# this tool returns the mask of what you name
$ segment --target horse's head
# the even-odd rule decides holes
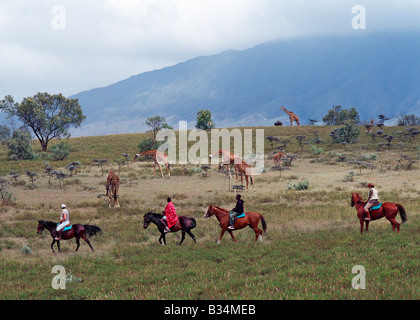
[[[204,218],[209,218],[212,214],[213,216],[214,211],[213,213],[213,205],[210,205],[207,210],[204,216]]]
[[[147,213],[144,216],[144,223],[143,225],[144,229],[147,229],[149,225],[152,221],[152,220],[149,216],[150,213],[151,215],[151,212]]]
[[[354,207],[356,203],[362,202],[362,199],[358,193],[352,193],[351,202],[351,207]]]
[[[45,225],[43,220],[39,220],[38,223],[37,232],[38,234],[42,234],[43,229],[44,231]]]

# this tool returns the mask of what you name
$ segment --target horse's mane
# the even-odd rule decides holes
[[[367,201],[364,201],[362,197],[356,192],[356,193],[353,194],[357,197],[357,198],[359,202],[365,203]]]
[[[38,222],[40,223],[44,223],[43,224],[47,229],[56,227],[57,225],[57,223],[52,221],[39,220]]]
[[[219,206],[214,205],[212,206],[220,210],[227,212],[231,211],[229,210],[228,210]]]
[[[163,217],[163,214],[153,213],[154,212],[149,212],[145,214],[147,215],[151,215],[155,218],[159,219]]]

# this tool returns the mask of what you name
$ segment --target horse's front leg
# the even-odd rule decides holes
[[[217,243],[220,244],[221,241],[224,234],[226,230],[227,229],[222,229],[222,230]]]
[[[360,222],[361,230],[360,228],[361,234],[363,234],[363,230],[364,222],[365,222],[363,216],[361,219],[360,217]]]
[[[365,230],[367,233],[369,230],[369,221],[365,221],[366,225]]]
[[[236,244],[237,242],[237,241],[233,234],[234,233],[230,230],[228,230],[229,234],[231,235],[232,239]]]
[[[180,242],[179,245],[181,245],[185,238],[185,232],[186,231],[182,230],[182,237]]]
[[[55,254],[56,253],[54,249],[53,250],[53,245],[54,245],[56,241],[54,237],[53,240],[51,244],[51,248],[53,253]]]

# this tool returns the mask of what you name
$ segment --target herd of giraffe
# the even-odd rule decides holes
[[[238,183],[238,176],[241,175],[241,183],[243,186],[243,177],[245,177],[246,183],[246,189],[248,192],[250,182],[255,193],[254,179],[252,175],[252,167],[237,155],[232,153],[227,150],[220,150],[208,156],[212,160],[214,156],[221,157],[222,161],[219,164],[219,170],[225,165],[231,179],[230,166],[234,164],[234,169],[236,177],[236,183]],[[134,160],[135,160],[142,156],[152,156],[154,164],[153,177],[155,176],[156,166],[159,168],[162,178],[165,178],[161,168],[160,163],[164,164],[167,176],[170,177],[170,165],[167,154],[161,152],[155,149],[135,154]],[[119,177],[111,170],[108,175],[106,186],[106,194],[109,198],[109,207],[112,207],[112,200],[114,200],[114,207],[120,207],[118,198],[119,182]],[[285,111],[289,116],[292,127],[295,121],[298,127],[299,125],[299,117],[282,106],[280,110]],[[279,165],[281,160],[286,154],[279,152],[274,155],[274,165]]]

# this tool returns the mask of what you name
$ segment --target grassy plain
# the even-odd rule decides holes
[[[203,219],[207,205],[214,204],[229,208],[234,206],[235,193],[229,190],[229,180],[215,168],[205,172],[195,165],[173,165],[171,179],[152,178],[152,162],[137,162],[121,168],[120,209],[108,208],[106,199],[97,195],[104,193],[106,178],[99,167],[93,166],[92,159],[108,159],[107,169],[119,170],[113,160],[120,159],[122,153],[130,153],[131,160],[144,133],[99,137],[72,138],[67,141],[72,145],[70,159],[60,162],[48,161],[54,168],[62,170],[69,161],[80,161],[83,165],[77,174],[67,179],[61,189],[53,178],[50,185],[41,160],[15,162],[7,160],[7,150],[0,149],[1,175],[12,182],[6,188],[17,199],[13,203],[0,206],[0,299],[269,299],[273,300],[306,299],[420,299],[419,250],[420,176],[419,163],[414,163],[408,171],[400,155],[406,155],[415,160],[419,159],[419,136],[401,148],[381,149],[368,135],[362,134],[360,143],[344,147],[331,144],[330,127],[264,127],[265,135],[291,139],[285,151],[299,155],[288,169],[281,172],[271,171],[272,159],[266,155],[266,172],[255,178],[256,192],[243,193],[246,210],[262,212],[267,222],[268,229],[262,242],[254,243],[252,229],[236,231],[237,245],[227,233],[220,244],[216,244],[220,231],[215,219]],[[378,186],[381,200],[401,203],[406,209],[409,221],[401,227],[401,233],[392,232],[391,224],[384,219],[370,223],[370,233],[361,235],[355,209],[350,207],[351,191],[367,196],[366,183],[372,181]],[[76,245],[74,240],[62,242],[62,254],[52,255],[50,248],[51,239],[47,230],[41,235],[36,234],[37,220],[58,220],[61,202],[68,205],[72,223],[93,224],[101,226],[105,234],[91,239],[95,253],[82,241],[79,252],[74,252]],[[181,234],[168,234],[166,246],[159,246],[157,229],[152,225],[144,231],[142,221],[144,213],[151,211],[158,212],[164,208],[167,196],[171,196],[179,214],[196,217],[197,228],[192,230],[198,240],[195,245],[188,236],[181,247],[177,245]],[[306,144],[302,155],[294,135],[306,135],[308,142],[314,135],[314,131],[325,141],[319,145],[325,152],[316,156]],[[62,265],[74,280],[66,282],[66,290],[54,290],[51,285],[53,265]],[[357,264],[366,268],[366,290],[352,289],[353,269]],[[372,154],[377,155],[370,161],[376,168],[361,168],[353,162],[339,161],[337,154],[345,154],[348,159],[364,159]],[[34,187],[25,176],[24,169],[39,173]],[[288,186],[309,180],[309,190],[297,191]],[[13,170],[23,173],[16,184],[7,174]],[[271,145],[266,140],[265,149],[267,155],[271,154]],[[390,132],[406,129],[393,127],[384,129]],[[34,143],[35,152],[40,152],[39,147]]]

